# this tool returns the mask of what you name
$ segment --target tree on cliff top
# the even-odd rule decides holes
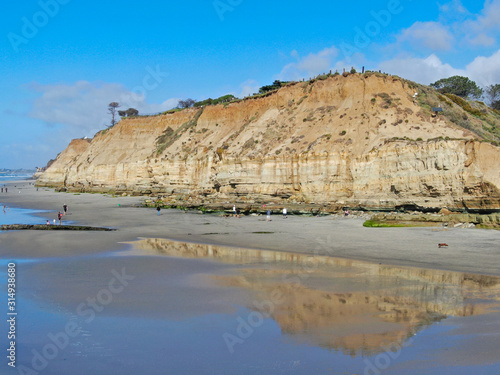
[[[190,98],[189,98],[185,100],[179,100],[177,107],[177,108],[182,109],[192,107],[196,102],[196,101]]]
[[[452,77],[441,79],[430,85],[442,93],[445,94],[449,93],[464,98],[471,98],[478,99],[483,95],[483,90],[473,81],[466,77],[460,76],[452,76]]]
[[[486,95],[489,100],[490,104],[491,107],[497,110],[500,110],[500,84],[495,84],[487,87],[485,91],[486,91]]]
[[[116,123],[117,122],[116,120],[117,108],[121,107],[120,106],[119,103],[115,102],[111,102],[108,106],[108,112],[112,115],[111,124],[109,127],[113,127]]]
[[[139,113],[139,111],[133,108],[130,108],[124,111],[118,111],[119,116],[124,117],[137,116]]]
[[[288,82],[282,82],[279,80],[275,80],[272,85],[269,85],[263,86],[259,89],[259,93],[262,94],[279,89],[280,88]]]

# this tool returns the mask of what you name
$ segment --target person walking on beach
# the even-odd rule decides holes
[[[4,190],[4,189],[2,186],[1,191],[2,194]]]
[[[236,211],[236,207],[237,206],[233,205],[233,217],[236,217],[237,212]]]
[[[58,215],[59,225],[63,224],[62,223],[62,219],[63,215],[59,210]]]
[[[64,215],[66,215],[68,210],[68,207],[65,203],[63,206]]]
[[[157,209],[157,215],[160,216],[160,210],[161,210],[160,206],[157,206],[156,211]]]
[[[267,221],[271,221],[271,211],[269,208],[267,211]]]
[[[286,219],[287,217],[287,211],[286,207],[284,208],[283,209],[283,218]]]

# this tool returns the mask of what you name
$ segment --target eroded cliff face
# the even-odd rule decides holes
[[[311,83],[303,82],[288,86],[269,96],[230,104],[190,109],[160,116],[125,119],[109,130],[98,133],[90,143],[83,140],[73,141],[38,181],[39,186],[52,186],[72,190],[161,195],[172,204],[196,205],[238,202],[248,204],[267,202],[311,203],[370,208],[394,208],[399,206],[460,209],[500,209],[500,148],[474,140],[475,134],[450,122],[443,116],[430,117],[413,98],[415,90],[399,78],[352,75],[347,77],[337,76]]]

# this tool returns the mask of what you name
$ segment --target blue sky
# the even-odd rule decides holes
[[[0,127],[0,168],[31,168],[44,165],[66,147],[71,139],[93,135],[110,123],[107,106],[112,101],[119,101],[124,108],[133,107],[144,113],[154,113],[174,107],[179,99],[190,97],[199,100],[231,93],[242,98],[277,79],[286,80],[306,78],[331,70],[354,67],[381,70],[426,84],[456,74],[468,76],[482,86],[500,82],[500,0],[475,1],[469,0],[456,1],[396,0],[344,2],[330,1],[197,0],[187,1],[121,1],[42,0],[4,3],[0,28],[0,109],[2,113]]]

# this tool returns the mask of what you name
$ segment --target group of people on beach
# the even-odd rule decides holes
[[[238,207],[237,209],[235,205],[233,205],[233,217],[240,218],[240,210]]]
[[[59,221],[59,225],[62,225],[62,220],[63,216],[67,214],[68,210],[68,208],[67,204],[65,204],[63,205],[63,209],[64,215],[60,210],[57,215],[57,220]],[[50,225],[52,224],[49,219],[48,221],[47,219],[46,224],[46,225]],[[54,219],[53,222],[54,226],[56,223],[56,219]]]
[[[240,209],[233,205],[233,211],[232,209],[233,215],[233,217],[240,218]],[[272,212],[271,209],[268,208],[266,212],[266,221],[271,221],[271,216]],[[287,209],[285,206],[282,210],[284,220],[285,219],[287,218]],[[264,210],[266,207],[265,203],[263,206]]]
[[[267,213],[266,218],[267,221],[271,221],[271,216],[272,212],[271,209],[267,209]],[[287,217],[287,209],[285,206],[282,210],[283,219],[286,219]],[[265,208],[265,205],[262,206]]]
[[[1,193],[8,193],[8,186],[7,188],[4,184],[4,187],[1,187]],[[7,211],[7,206],[5,205],[3,205],[3,213],[6,213]]]

